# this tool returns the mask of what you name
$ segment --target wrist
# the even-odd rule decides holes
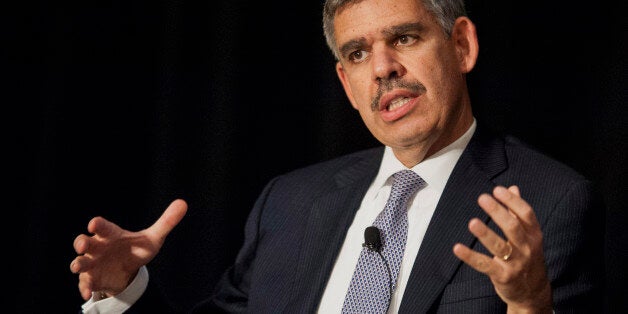
[[[544,288],[532,299],[526,302],[517,304],[509,303],[507,313],[510,314],[554,314],[553,306],[551,285],[548,281]]]
[[[110,297],[106,292],[102,291],[96,291],[92,293],[92,297],[94,301],[99,301],[107,298]]]

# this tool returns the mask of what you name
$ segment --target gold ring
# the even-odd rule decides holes
[[[508,261],[511,256],[512,252],[513,252],[513,248],[509,241],[506,241],[506,245],[508,248],[508,252],[506,254],[502,256],[502,258],[504,261]]]

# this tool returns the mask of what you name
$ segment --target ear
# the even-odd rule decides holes
[[[339,60],[336,64],[336,71],[339,78],[342,84],[344,90],[353,108],[357,110],[358,109],[357,104],[353,96],[350,84],[346,74],[342,65],[340,61]]]
[[[471,71],[476,63],[479,51],[479,45],[476,32],[476,27],[470,19],[466,17],[460,17],[456,19],[453,28],[451,37],[455,46],[460,69],[463,73],[467,73]]]

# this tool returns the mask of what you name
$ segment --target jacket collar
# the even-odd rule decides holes
[[[503,140],[492,136],[485,130],[478,128],[473,137],[457,163],[448,181],[429,225],[422,244],[416,258],[400,307],[400,312],[423,313],[428,312],[462,263],[452,252],[453,245],[459,242],[471,247],[477,239],[468,230],[468,223],[474,216],[486,222],[490,219],[477,204],[477,199],[480,194],[492,191],[495,185],[491,180],[508,167]]]
[[[383,146],[364,152],[347,161],[349,165],[338,172],[334,177],[336,189],[317,198],[312,205],[304,232],[297,270],[294,294],[287,308],[287,312],[296,313],[315,313],[318,306],[328,279],[347,232],[366,192],[377,173],[383,154]]]
[[[462,262],[452,253],[452,247],[457,241],[471,247],[476,239],[467,230],[468,221],[475,216],[487,222],[488,217],[477,204],[476,200],[481,193],[490,192],[495,184],[490,180],[507,168],[507,161],[502,140],[493,136],[478,126],[476,132],[458,161],[446,185],[415,261],[400,307],[400,312],[426,313],[443,290]],[[313,202],[304,233],[303,246],[300,254],[294,293],[288,308],[290,312],[311,313],[315,312],[341,246],[355,214],[358,209],[365,194],[376,175],[385,149],[381,147],[369,150],[355,157],[348,166],[339,171],[334,177],[337,188],[332,192],[321,196]]]

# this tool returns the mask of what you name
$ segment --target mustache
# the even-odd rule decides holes
[[[421,82],[417,81],[405,81],[399,78],[392,79],[380,79],[377,92],[371,103],[371,107],[372,111],[377,111],[379,108],[379,103],[383,94],[387,92],[391,91],[395,88],[399,88],[408,90],[414,93],[421,94],[426,93],[426,88]]]

